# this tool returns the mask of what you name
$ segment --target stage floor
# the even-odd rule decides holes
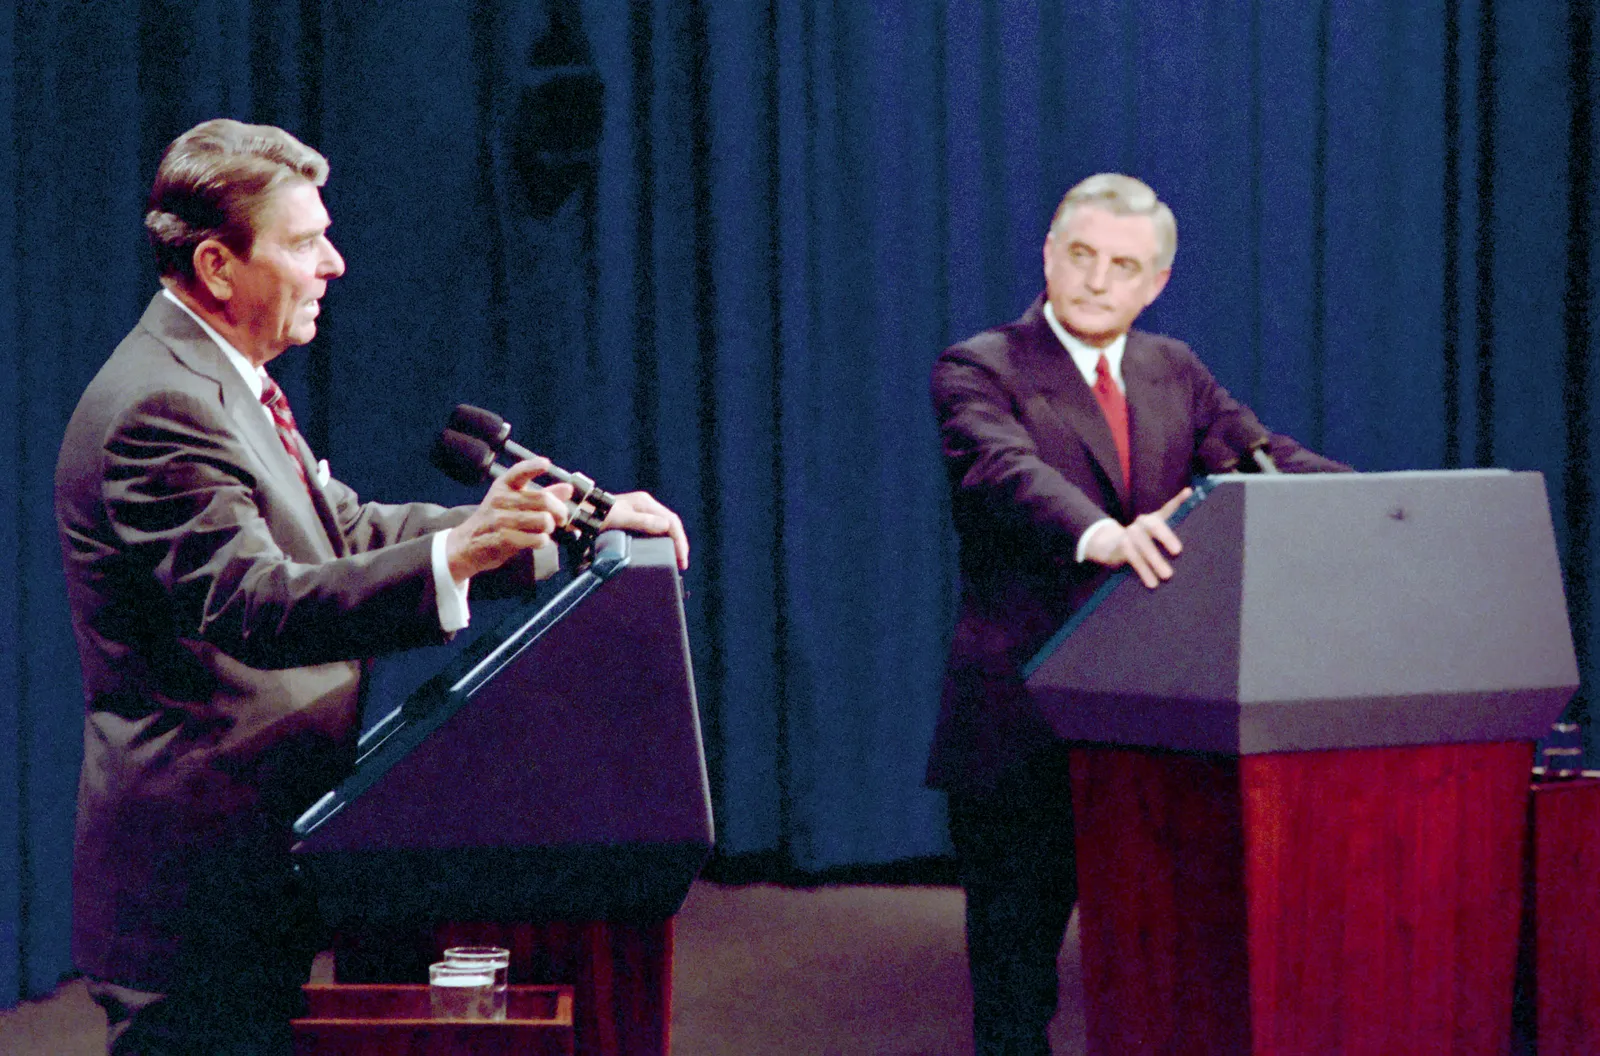
[[[694,886],[676,925],[672,1051],[675,1056],[964,1056],[971,1053],[970,1008],[962,931],[963,895],[956,888],[847,885],[800,889],[761,884],[730,886],[701,882]],[[66,984],[52,996],[0,1013],[0,1053],[36,1056],[103,1056],[103,1018],[78,984]],[[1051,1031],[1056,1056],[1076,1056],[1083,1052],[1083,1019],[1078,970],[1076,917],[1061,958],[1062,1004]]]

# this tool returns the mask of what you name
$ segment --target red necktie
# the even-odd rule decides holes
[[[1096,379],[1093,390],[1108,423],[1117,449],[1125,492],[1131,487],[1131,465],[1128,412],[1124,395],[1112,377],[1107,357],[1102,353],[1096,365]]]
[[[261,401],[271,415],[280,441],[287,452],[303,484],[308,484],[304,465],[300,452],[301,439],[286,396],[279,385],[269,376],[263,375],[263,386]]]

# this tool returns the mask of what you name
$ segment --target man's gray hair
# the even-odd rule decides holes
[[[144,223],[161,275],[192,281],[194,277],[193,251],[205,240],[214,238],[242,257],[248,257],[253,246],[256,223],[272,192],[288,179],[302,179],[320,188],[328,176],[328,163],[321,154],[275,126],[246,124],[230,119],[213,119],[195,126],[172,142],[164,153],[150,193]]]
[[[1101,173],[1086,178],[1068,191],[1056,209],[1050,228],[1052,234],[1061,230],[1080,206],[1089,205],[1120,216],[1147,216],[1152,220],[1157,240],[1155,266],[1158,271],[1169,268],[1175,256],[1177,241],[1175,218],[1169,207],[1158,198],[1152,188],[1137,178],[1117,173]]]

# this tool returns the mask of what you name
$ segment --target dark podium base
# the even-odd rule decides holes
[[[1587,776],[1583,779],[1534,785],[1531,798],[1527,881],[1517,993],[1518,1049],[1544,1056],[1590,1056],[1600,1038],[1600,959],[1594,955],[1600,941],[1600,778]]]
[[[1217,1056],[1231,1054],[1450,1052],[1500,1054],[1509,1042],[1521,885],[1519,847],[1524,829],[1531,744],[1512,743],[1385,748],[1222,757],[1098,747],[1073,752],[1088,1053],[1106,1056],[1140,1052]]]
[[[608,921],[535,923],[449,922],[430,928],[376,928],[336,933],[334,945],[335,976],[339,983],[409,983],[427,979],[427,967],[448,947],[462,945],[499,945],[511,951],[510,984],[560,984],[573,989],[574,1056],[665,1056],[669,1048],[673,923],[670,919],[639,923]]]

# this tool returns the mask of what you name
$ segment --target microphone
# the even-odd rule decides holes
[[[504,475],[508,469],[496,462],[496,450],[482,440],[447,427],[439,434],[430,452],[430,462],[452,479],[467,486],[476,486]],[[586,541],[593,540],[600,532],[605,512],[583,508],[573,501],[566,503],[568,519],[566,527]],[[557,479],[566,482],[572,475],[561,472]]]
[[[1267,433],[1257,424],[1243,416],[1234,416],[1223,420],[1214,428],[1223,446],[1235,453],[1235,463],[1248,456],[1256,471],[1265,474],[1276,474],[1280,472],[1268,451],[1270,439]],[[1207,447],[1202,442],[1202,452]]]
[[[468,438],[475,438],[491,451],[491,460],[502,451],[520,460],[535,457],[533,452],[510,439],[511,424],[494,412],[466,404],[458,404],[452,412],[445,429]],[[581,506],[586,503],[594,508],[602,520],[615,503],[615,497],[597,486],[593,479],[582,473],[573,473],[551,464],[546,474],[559,482],[572,484],[574,491],[573,503]]]
[[[430,462],[454,481],[469,486],[475,486],[503,475],[507,470],[496,462],[494,449],[481,440],[447,428],[439,434],[430,452]]]
[[[1197,460],[1208,474],[1228,474],[1239,472],[1239,454],[1218,436],[1209,432],[1202,440],[1197,451]]]

